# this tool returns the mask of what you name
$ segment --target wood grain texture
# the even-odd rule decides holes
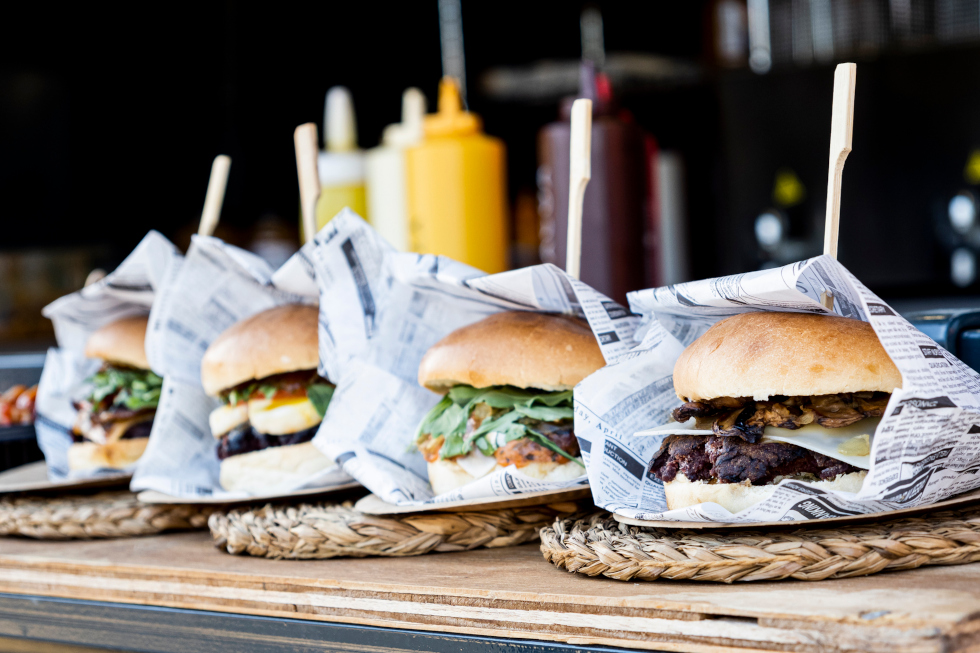
[[[0,592],[28,594],[446,632],[667,650],[704,651],[743,650],[843,651],[965,651],[977,645],[980,616],[980,565],[938,567],[888,575],[810,583],[788,581],[733,587],[684,582],[632,583],[585,578],[554,569],[542,559],[536,545],[392,559],[341,559],[321,561],[279,561],[228,556],[212,548],[205,533],[186,533],[102,542],[32,542],[9,539],[0,541]]]

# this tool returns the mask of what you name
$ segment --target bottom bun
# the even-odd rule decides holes
[[[227,491],[242,491],[255,495],[273,494],[294,489],[302,484],[305,479],[336,464],[324,455],[309,441],[299,444],[269,447],[261,450],[230,456],[220,462],[220,485]]]
[[[702,503],[711,502],[720,505],[735,514],[770,497],[778,485],[752,485],[747,481],[740,483],[709,483],[702,481],[691,482],[685,475],[678,473],[674,480],[664,484],[667,504],[671,510],[684,508]],[[810,482],[807,483],[819,489],[857,493],[861,488],[868,472],[862,471],[837,476],[834,480]]]
[[[444,494],[505,468],[498,464],[489,469],[486,473],[478,477],[471,474],[454,461],[441,459],[428,464],[428,477],[435,495]],[[533,462],[525,466],[518,468],[519,472],[526,476],[545,482],[561,482],[573,480],[585,474],[584,468],[575,463]]]
[[[70,471],[85,471],[99,469],[114,469],[123,470],[135,464],[145,451],[149,437],[123,439],[101,445],[90,441],[72,444],[68,450],[68,462]]]

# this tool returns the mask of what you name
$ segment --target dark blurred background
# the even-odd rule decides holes
[[[686,257],[662,282],[755,270],[821,253],[834,64],[844,60],[858,63],[854,147],[844,171],[839,260],[879,294],[897,301],[968,302],[977,294],[976,253],[980,249],[975,200],[980,184],[980,0],[743,0],[620,2],[462,2],[467,107],[483,117],[486,131],[506,142],[512,232],[525,249],[515,248],[513,263],[536,261],[539,129],[558,118],[561,98],[577,93],[577,67],[585,46],[611,85],[619,115],[639,126],[674,165],[659,192],[677,195],[668,216],[680,226]],[[218,235],[253,250],[268,232],[295,241],[299,207],[292,133],[298,123],[322,121],[325,92],[334,85],[346,85],[354,98],[360,147],[377,146],[383,127],[399,120],[401,92],[410,85],[423,89],[432,112],[442,68],[439,0],[394,3],[133,3],[115,8],[39,2],[5,6],[5,34],[0,46],[0,342],[22,346],[50,340],[50,326],[38,314],[44,303],[80,287],[90,268],[115,266],[151,227],[186,249],[200,215],[212,160],[219,152],[231,155],[233,163]]]

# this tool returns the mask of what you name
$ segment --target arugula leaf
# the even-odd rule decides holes
[[[333,385],[321,383],[316,383],[308,386],[307,391],[308,398],[315,408],[320,417],[323,418],[332,399],[335,389]]]
[[[565,391],[536,395],[534,402],[538,402],[550,407],[554,407],[564,403],[566,403],[571,407],[573,399],[573,390]]]
[[[114,401],[116,405],[122,404],[127,408],[133,410],[137,410],[154,407],[158,405],[161,394],[161,388],[155,388],[143,390],[122,390]]]
[[[444,435],[444,442],[439,455],[444,459],[467,454],[477,445],[484,454],[490,455],[498,446],[500,438],[486,438],[486,434],[493,432],[501,433],[505,443],[525,436],[526,428],[516,422],[523,417],[545,421],[554,421],[572,418],[572,391],[552,392],[543,392],[506,386],[495,386],[479,389],[466,385],[453,386],[441,402],[426,415],[416,432],[416,443],[420,443],[426,435],[436,438]],[[480,427],[467,435],[465,431],[470,414],[481,403],[485,403],[496,410],[498,414],[494,420],[484,420]]]
[[[110,366],[93,375],[89,380],[93,385],[93,390],[87,399],[95,406],[99,406],[105,399],[112,397],[111,406],[123,406],[132,410],[139,410],[145,408],[155,408],[159,402],[163,379],[149,370],[131,370],[115,368]]]
[[[522,416],[518,412],[512,411],[502,415],[498,418],[494,420],[484,420],[480,427],[468,436],[468,441],[472,442],[475,438],[491,432],[503,430],[506,426],[515,422]]]
[[[274,385],[269,384],[265,384],[258,387],[258,391],[263,395],[265,399],[272,399],[279,389]]]
[[[544,435],[530,428],[527,428],[528,437],[529,437],[541,445],[577,464],[584,468],[583,462],[572,456],[559,447]]]
[[[468,415],[463,408],[456,404],[452,404],[436,419],[430,425],[429,432],[433,438],[443,435],[447,436],[452,435],[462,435]]]
[[[502,445],[527,436],[528,428],[524,425],[516,422],[506,426],[505,428],[495,432],[499,434],[497,440],[499,445],[501,445],[501,437],[503,441]]]
[[[570,419],[574,417],[573,408],[565,407],[533,406],[529,407],[525,406],[516,406],[514,412],[529,418],[547,422],[552,422],[564,419]]]
[[[486,390],[479,389],[466,385],[457,385],[450,389],[447,395],[454,403],[462,405],[470,402],[473,398],[482,393]]]
[[[421,443],[423,437],[430,433],[431,425],[435,420],[439,418],[442,414],[453,402],[449,396],[446,396],[427,413],[420,424],[416,432],[415,443]]]
[[[440,450],[440,458],[451,458],[468,454],[472,449],[472,444],[465,442],[461,434],[455,433],[451,434],[447,434]]]
[[[475,446],[485,455],[492,456],[496,450],[497,447],[489,442],[485,437],[481,436],[475,439],[474,442]]]

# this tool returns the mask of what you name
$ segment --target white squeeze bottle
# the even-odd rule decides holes
[[[357,147],[356,125],[352,99],[348,88],[336,86],[329,89],[326,97],[324,118],[325,150],[320,152],[318,159],[318,169],[321,187],[321,194],[317,202],[316,212],[317,228],[321,228],[343,208],[348,207],[368,220],[365,197],[365,176],[364,151]]]
[[[408,204],[406,182],[406,149],[422,141],[424,133],[424,117],[426,110],[426,99],[418,88],[409,88],[403,93],[401,122],[389,125],[384,129],[381,145],[368,151],[366,157],[367,205],[372,224],[383,237],[400,251],[409,251]]]

